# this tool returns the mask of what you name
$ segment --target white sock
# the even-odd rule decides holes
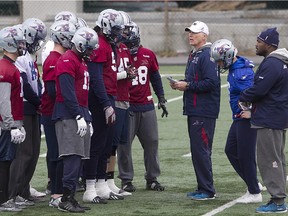
[[[86,190],[95,190],[96,179],[89,179],[91,180],[86,180]]]
[[[109,188],[106,180],[104,179],[98,179],[96,182],[96,192],[101,198],[108,199],[111,192],[112,192],[110,188]]]
[[[96,179],[89,179],[91,180],[86,180],[86,189],[83,195],[83,201],[86,202],[91,202],[97,195],[95,187]]]
[[[120,188],[118,188],[115,184],[114,179],[107,179],[107,184],[111,191],[113,191],[113,192],[118,194],[120,190]]]
[[[133,194],[131,193],[126,191],[119,188],[115,185],[115,183],[114,179],[107,179],[107,182],[108,186],[112,192],[116,193],[116,194],[124,196],[129,196]]]

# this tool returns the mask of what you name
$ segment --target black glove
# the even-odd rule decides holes
[[[163,118],[165,116],[167,117],[168,116],[168,112],[166,107],[165,104],[167,101],[164,96],[165,95],[162,95],[158,97],[158,109],[159,109],[161,108],[163,112],[162,113],[161,117]]]

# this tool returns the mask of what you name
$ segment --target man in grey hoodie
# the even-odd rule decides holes
[[[255,212],[262,213],[282,213],[287,212],[285,201],[286,195],[286,163],[284,150],[286,129],[288,125],[288,70],[287,66],[288,62],[288,51],[285,49],[278,49],[279,39],[279,34],[275,28],[270,28],[258,34],[256,46],[256,54],[265,57],[258,68],[254,77],[254,85],[248,89],[242,92],[239,99],[240,103],[245,102],[249,102],[253,103],[252,109],[251,122],[252,127],[257,129],[257,161],[259,170],[264,183],[271,197],[268,203],[257,208]]]

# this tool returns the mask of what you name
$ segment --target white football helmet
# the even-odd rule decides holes
[[[131,30],[131,29],[133,25],[131,18],[129,14],[123,11],[119,11],[119,12],[121,15],[123,19],[124,28],[123,33],[123,41],[125,41],[126,40],[130,30]]]
[[[75,25],[77,28],[78,22],[77,18],[75,14],[69,11],[62,11],[60,12],[54,17],[54,21],[56,22],[57,21],[64,20],[69,21]]]
[[[27,44],[26,44],[28,52],[30,53],[34,53],[41,48],[41,46],[40,42],[44,42],[47,35],[47,30],[46,26],[40,19],[34,18],[27,18],[23,23],[23,28],[24,36],[26,40]]]
[[[127,38],[124,42],[125,44],[129,49],[131,54],[133,55],[137,54],[139,46],[140,46],[140,33],[138,25],[134,22],[132,22],[132,26],[128,33]]]
[[[87,23],[83,18],[79,17],[77,17],[77,21],[78,25],[75,27],[79,28],[84,27],[89,27]]]
[[[223,61],[223,65],[220,66],[220,72],[224,72],[233,64],[233,60],[235,56],[236,56],[238,51],[237,50],[232,43],[232,42],[226,39],[221,39],[214,42],[211,47],[210,54],[212,58],[216,62]]]
[[[89,60],[89,57],[93,50],[98,49],[99,45],[99,41],[97,33],[92,29],[88,27],[81,27],[83,28],[79,28],[75,33],[72,39],[72,43],[73,43],[76,49],[81,55],[85,60]]]
[[[0,47],[7,51],[8,52],[13,53],[18,52],[18,55],[22,55],[25,49],[26,43],[22,29],[21,30],[21,25],[14,25],[16,26],[12,26],[6,27],[0,30]]]
[[[101,11],[96,22],[96,25],[100,27],[102,30],[104,35],[112,42],[116,43],[120,41],[121,41],[124,28],[124,21],[122,15],[117,11],[113,9],[107,9],[105,10]]]
[[[118,11],[121,15],[123,19],[123,24],[126,28],[126,25],[128,27],[132,26],[132,20],[129,14],[124,11]]]
[[[71,49],[72,48],[72,44],[71,41],[76,31],[76,28],[74,24],[68,21],[64,20],[62,20],[54,22],[50,28],[50,36],[52,40],[56,43],[60,44],[62,46],[67,49]]]

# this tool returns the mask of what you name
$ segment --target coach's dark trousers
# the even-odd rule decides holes
[[[212,162],[211,158],[212,152],[212,146],[215,128],[216,123],[216,119],[210,118],[201,117],[193,116],[188,116],[187,120],[188,122],[188,129],[190,141],[190,147],[194,169],[196,176],[198,186],[197,190],[202,193],[206,193],[210,196],[214,196],[216,194],[213,182]]]

